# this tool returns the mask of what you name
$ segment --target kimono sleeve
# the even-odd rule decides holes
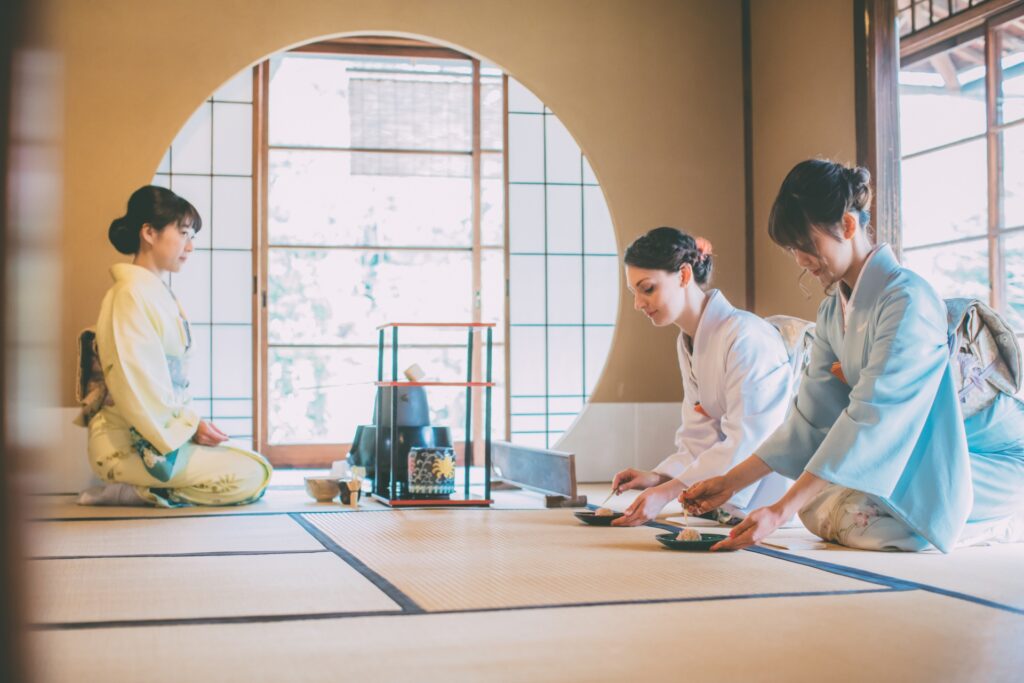
[[[199,424],[198,415],[186,404],[180,404],[176,397],[160,333],[162,326],[159,314],[151,309],[135,290],[125,288],[115,292],[111,305],[109,338],[101,351],[101,359],[108,388],[118,410],[141,437],[162,457],[174,452],[192,437]]]
[[[773,353],[769,344],[776,341],[757,334],[744,334],[736,339],[727,353],[723,384],[726,409],[720,420],[721,438],[706,444],[693,463],[676,477],[689,485],[725,473],[732,467],[751,455],[756,447],[781,423],[786,413],[790,382],[790,366],[781,344],[777,341],[778,353]],[[749,487],[734,496],[729,503],[741,507],[745,507],[756,488]]]
[[[905,471],[930,416],[939,386],[948,369],[948,354],[945,342],[946,327],[944,316],[925,296],[915,296],[915,290],[900,289],[881,302],[866,362],[849,396],[849,405],[839,416],[807,466],[808,471],[829,481],[885,498],[891,494]]]
[[[791,408],[784,422],[753,452],[773,470],[790,479],[798,478],[822,443],[847,404],[850,389],[832,374],[831,369],[837,358],[828,339],[837,303],[833,296],[824,300],[819,308],[810,358]]]

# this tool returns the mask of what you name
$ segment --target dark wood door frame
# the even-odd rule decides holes
[[[901,189],[900,185],[899,92],[898,84],[899,64],[899,32],[896,20],[896,0],[854,0],[855,87],[857,163],[871,171],[874,190],[871,212],[876,241],[889,243],[899,258],[901,250],[900,204]]]

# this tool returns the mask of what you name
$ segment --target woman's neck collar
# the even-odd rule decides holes
[[[844,275],[841,279],[841,283],[851,292],[855,289],[856,285],[865,266],[877,247],[871,244],[865,235],[862,233],[856,236],[852,241],[853,253],[851,264]]]
[[[695,336],[705,309],[710,298],[707,293],[696,286],[688,287],[684,295],[686,298],[686,306],[683,313],[674,323],[681,331],[692,339]]]
[[[165,273],[157,267],[154,261],[149,254],[141,252],[135,254],[132,264],[145,269],[149,271],[159,278],[162,279]]]

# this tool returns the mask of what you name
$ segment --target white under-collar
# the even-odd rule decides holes
[[[718,328],[722,322],[733,314],[734,308],[720,290],[714,289],[707,292],[708,298],[703,311],[693,338],[692,337],[693,355],[697,354],[698,349],[706,345],[704,338]]]
[[[160,277],[148,269],[132,263],[117,263],[110,267],[110,274],[115,281],[138,280],[163,284],[164,282]]]
[[[843,315],[843,323],[844,333],[846,330],[848,320],[853,311],[854,307],[852,302],[855,301],[856,295],[869,265],[874,257],[883,248],[884,244],[877,244],[870,252],[862,268],[854,287],[851,291],[849,297],[845,296],[842,281],[838,288],[838,295],[841,303],[841,307]]]

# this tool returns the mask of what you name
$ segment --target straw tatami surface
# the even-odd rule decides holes
[[[822,592],[876,588],[872,584],[751,553],[680,553],[665,550],[654,537],[665,531],[649,527],[586,527],[567,510],[521,511],[426,510],[364,515],[307,514],[305,518],[426,610],[487,609],[527,606],[698,598],[744,594]]]
[[[838,564],[926,585],[941,590],[959,593],[1024,610],[1024,543],[961,548],[947,555],[934,551],[918,553],[880,553],[860,552],[832,545],[827,550],[793,551],[798,555],[812,560]]]
[[[544,510],[542,495],[496,491],[496,509],[391,509],[368,501],[357,511],[310,502],[292,478],[268,490],[261,515],[249,508],[150,510],[139,508],[81,508],[84,518],[68,518],[69,502],[56,495],[36,500],[39,521],[30,524],[31,645],[41,681],[233,681],[408,680],[615,681],[643,679],[786,681],[1017,681],[1024,670],[1024,544],[961,549],[949,555],[873,553],[823,547],[804,528],[779,531],[772,546],[731,553],[685,553],[661,548],[654,536],[672,527],[603,528],[583,526],[568,509]],[[607,484],[583,489],[599,504]],[[623,509],[635,494],[613,498],[608,507]]]
[[[41,655],[41,673],[46,681],[179,683],[184,680],[244,681],[250,683],[333,681],[609,681],[658,680],[775,682],[866,681],[1019,681],[1024,662],[1024,617],[961,601],[914,591],[831,596],[372,617],[254,624],[225,624],[39,632],[34,634],[33,649]]]
[[[307,533],[287,514],[263,517],[243,516],[204,517],[179,519],[114,519],[102,521],[53,522],[34,522],[29,525],[29,549],[31,557],[100,557],[129,555],[312,550],[322,549],[321,545]]]
[[[339,557],[328,551],[308,553],[251,554],[213,556],[101,558],[33,562],[36,620],[42,624],[62,623],[80,624],[98,621],[137,621],[250,616],[324,614],[399,610],[397,605]]]

